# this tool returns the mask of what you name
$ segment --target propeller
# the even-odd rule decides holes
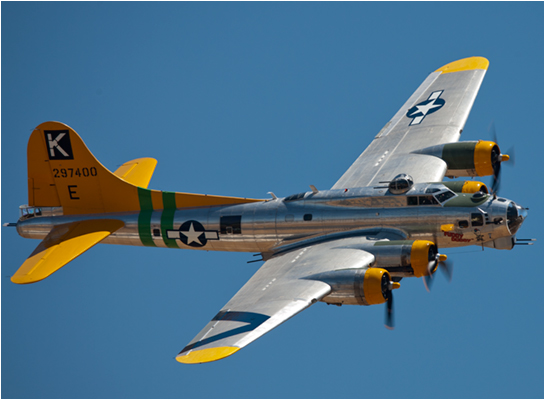
[[[451,262],[447,262],[447,255],[439,254],[436,246],[433,246],[428,256],[428,275],[423,276],[423,281],[427,291],[429,292],[431,289],[432,283],[434,279],[434,274],[438,267],[444,273],[450,283],[452,281],[453,269],[453,265]]]
[[[385,323],[385,327],[390,330],[394,330],[393,299],[393,295],[392,291],[400,287],[400,285],[398,282],[388,281],[383,290],[387,296],[386,308]]]
[[[439,266],[440,269],[448,280],[449,283],[452,282],[453,270],[453,264],[452,262],[445,259],[446,260],[442,261],[440,259]]]
[[[493,140],[498,146],[493,148],[492,153],[492,157],[493,176],[491,188],[491,192],[495,197],[498,192],[500,187],[501,177],[501,164],[506,161],[510,161],[514,164],[514,145],[509,149],[509,153],[513,154],[512,158],[506,154],[501,154],[499,148],[496,130],[494,122],[492,122],[489,127],[489,132],[493,139]]]

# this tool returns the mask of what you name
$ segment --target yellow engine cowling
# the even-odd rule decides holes
[[[370,305],[381,304],[387,301],[387,287],[391,279],[390,275],[387,270],[380,268],[368,268],[364,275],[363,286],[363,291],[366,302]]]
[[[403,277],[421,277],[429,274],[430,266],[433,274],[437,266],[437,247],[433,242],[425,240],[403,240],[399,241],[382,241],[376,242],[372,248],[368,249],[375,257],[375,264],[387,269],[392,276]]]
[[[447,162],[448,169],[445,175],[451,177],[464,176],[487,176],[494,175],[494,171],[495,165],[508,160],[509,156],[501,154],[499,147],[495,142],[481,140],[477,142],[465,142],[453,143],[444,145],[441,158]]]
[[[437,248],[432,241],[418,240],[413,243],[411,250],[411,266],[413,269],[413,273],[415,277],[420,277],[429,275],[430,271],[430,263],[432,263],[431,273],[435,272],[437,268],[436,255],[437,257]]]
[[[415,151],[414,153],[434,156],[442,159],[446,162],[447,166],[446,176],[450,177],[471,176],[485,176],[494,175],[495,168],[500,163],[509,159],[509,156],[501,154],[499,147],[494,141],[474,141],[451,143],[438,145]]]
[[[391,281],[391,277],[388,271],[383,268],[370,267],[365,269],[361,268],[331,271],[313,276],[312,279],[320,280],[327,283],[331,286],[331,292],[320,301],[330,304],[343,305],[371,305],[385,303],[388,299],[392,290],[400,287],[399,283]]]
[[[487,186],[483,182],[475,181],[449,181],[447,182],[440,182],[444,185],[453,191],[457,193],[474,193],[478,192],[489,193]]]

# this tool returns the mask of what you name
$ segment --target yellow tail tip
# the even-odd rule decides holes
[[[190,352],[184,355],[179,355],[175,358],[178,362],[186,364],[194,364],[210,362],[219,360],[228,357],[236,352],[241,349],[238,347],[231,347],[228,346],[224,347],[218,347],[200,350],[188,351]]]

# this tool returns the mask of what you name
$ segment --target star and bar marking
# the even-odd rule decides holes
[[[199,222],[194,220],[190,220],[183,223],[178,230],[167,230],[166,233],[168,239],[174,239],[182,241],[185,245],[193,247],[202,247],[206,245],[208,240],[219,240],[218,230],[205,230],[204,226]]]
[[[429,96],[428,99],[416,105],[409,109],[406,115],[407,117],[413,119],[409,125],[409,126],[416,125],[420,124],[424,119],[428,115],[437,111],[444,106],[445,100],[440,97],[444,90],[433,91]]]

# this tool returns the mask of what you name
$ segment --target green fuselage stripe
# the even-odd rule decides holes
[[[176,239],[169,239],[167,236],[167,230],[171,230],[174,229],[173,224],[174,216],[176,209],[175,192],[168,192],[162,191],[163,207],[163,211],[161,217],[161,228],[163,240],[166,246],[170,248],[179,248]]]
[[[150,246],[157,247],[153,240],[151,230],[151,219],[153,211],[153,208],[151,196],[151,190],[145,189],[138,187],[138,193],[139,201],[141,210],[138,217],[138,228],[139,236],[141,241],[144,246]]]

